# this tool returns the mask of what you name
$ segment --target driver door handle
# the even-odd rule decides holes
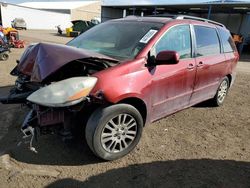
[[[190,69],[194,69],[195,65],[194,67],[194,64],[190,63],[187,68],[187,69],[192,70]]]

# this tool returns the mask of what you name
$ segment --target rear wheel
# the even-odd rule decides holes
[[[85,134],[88,145],[95,154],[97,156],[105,160],[114,160],[120,158],[124,156],[134,149],[134,148],[138,143],[140,139],[142,133],[143,125],[143,121],[141,116],[137,109],[130,105],[124,104],[117,104],[106,107],[97,109],[90,117],[87,124]]]
[[[214,106],[221,106],[223,103],[225,99],[228,92],[229,86],[229,81],[228,77],[225,77],[220,84],[215,96],[211,101]]]

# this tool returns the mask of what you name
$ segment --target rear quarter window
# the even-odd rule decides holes
[[[203,26],[199,26],[195,25],[194,28],[196,39],[196,56],[202,56],[211,55],[220,54],[220,44],[216,29],[214,28]]]
[[[229,32],[229,31],[219,28],[218,29],[220,36],[223,48],[223,52],[226,53],[228,53],[236,51],[236,48],[233,40],[230,33]]]

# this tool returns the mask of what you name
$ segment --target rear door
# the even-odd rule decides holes
[[[193,25],[193,29],[195,37],[195,58],[197,69],[194,91],[191,98],[190,103],[193,104],[200,102],[213,97],[217,90],[220,81],[223,76],[226,60],[225,62],[225,57],[222,51],[218,34],[216,27],[199,25]]]
[[[156,56],[160,52],[166,50],[172,50],[177,52],[180,56],[180,60],[178,64],[158,65],[155,68],[151,70],[152,80],[151,105],[152,103],[152,119],[155,120],[163,117],[176,111],[188,106],[193,89],[194,85],[195,75],[196,70],[195,61],[192,54],[192,47],[190,26],[189,24],[180,25],[174,26],[167,31],[153,47],[150,52],[151,55]]]

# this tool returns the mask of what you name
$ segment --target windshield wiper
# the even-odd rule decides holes
[[[92,58],[87,58],[90,60],[95,62],[102,63],[104,65],[105,65],[106,68],[111,67],[115,64],[117,64],[120,62],[117,60],[113,60],[104,58],[90,57]]]
[[[101,68],[108,68],[113,66],[119,62],[117,61],[108,59],[104,59],[100,58],[90,57],[91,58],[80,59],[75,61],[82,62],[89,64],[93,66],[93,65]]]

